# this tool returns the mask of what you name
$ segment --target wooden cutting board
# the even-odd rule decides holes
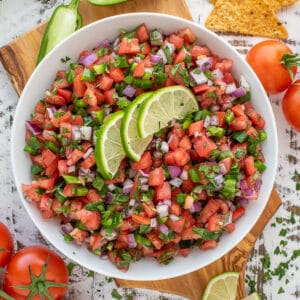
[[[252,249],[253,245],[265,226],[281,204],[281,200],[274,188],[264,211],[256,224],[244,239],[234,248],[220,259],[199,270],[189,274],[171,279],[156,281],[132,281],[115,279],[116,283],[121,287],[128,287],[132,288],[136,287],[147,288],[181,295],[193,300],[201,299],[203,289],[211,277],[219,273],[227,271],[237,271],[241,272],[238,290],[238,300],[245,296],[245,269],[247,261]],[[45,28],[45,24],[41,24],[0,49],[0,59],[10,78],[14,87],[19,95],[22,91],[27,80],[34,69],[39,48],[43,32]],[[113,6],[105,7],[99,7],[91,5],[83,0],[80,5],[80,11],[83,17],[84,25],[99,19],[113,15],[124,13],[145,11],[150,12],[159,12],[177,16],[192,20],[192,17],[184,0],[132,0],[128,2]]]

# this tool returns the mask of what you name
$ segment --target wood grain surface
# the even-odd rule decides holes
[[[116,283],[121,287],[126,287],[130,288],[137,287],[153,289],[161,291],[168,292],[184,296],[192,300],[200,299],[204,288],[211,277],[219,273],[227,271],[237,271],[241,272],[238,290],[238,300],[245,296],[245,269],[247,261],[252,249],[253,245],[265,226],[281,204],[281,200],[274,188],[265,209],[256,224],[243,240],[229,252],[220,259],[199,270],[189,274],[171,279],[156,281],[131,281],[115,279]],[[46,24],[42,24],[1,48],[0,49],[0,59],[10,78],[16,91],[20,95],[30,75],[34,69],[37,56],[43,32]],[[152,12],[160,12],[183,17],[191,20],[192,18],[184,0],[154,0],[149,1],[133,0],[116,6],[102,7],[90,6],[86,1],[82,1],[80,5],[80,11],[83,16],[84,25],[105,17],[122,13],[143,11]]]

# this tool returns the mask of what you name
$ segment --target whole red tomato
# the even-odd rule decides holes
[[[13,252],[13,239],[11,234],[7,227],[1,221],[0,224],[0,267],[5,267],[8,263]]]
[[[52,299],[54,300],[63,299],[67,291],[68,277],[68,270],[62,258],[50,249],[40,246],[28,246],[17,252],[11,259],[7,267],[7,270],[5,276],[3,290],[9,295],[13,297],[17,300],[21,300],[30,299],[34,300],[41,299]]]
[[[299,65],[299,59],[297,54],[293,54],[292,50],[284,43],[278,40],[265,40],[254,45],[249,51],[246,56],[247,61],[254,71],[260,80],[264,87],[267,93],[271,94],[275,94],[283,91],[288,88],[291,83],[296,72],[296,66]]]
[[[285,94],[283,98],[282,104],[283,112],[287,121],[295,130],[300,131],[300,119],[299,115],[300,109],[300,79],[294,82],[288,89]]]

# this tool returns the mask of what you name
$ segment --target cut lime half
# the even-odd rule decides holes
[[[120,130],[122,119],[124,115],[124,111],[118,111],[108,116],[104,123],[101,127],[96,133],[96,138],[95,153],[97,168],[98,170],[105,179],[109,179],[113,178],[116,174],[118,170],[120,164],[124,157],[126,156],[121,141]]]
[[[154,92],[152,96],[147,99],[143,102],[139,111],[137,123],[139,136],[145,138],[168,126],[172,120],[176,119],[177,120],[183,119],[187,114],[198,110],[199,108],[198,103],[195,96],[189,88],[177,85],[179,86],[173,86],[162,88]]]
[[[260,300],[260,297],[258,293],[256,292],[253,293],[242,299],[243,300]]]
[[[150,135],[145,138],[140,138],[138,134],[137,125],[137,120],[139,111],[141,104],[153,94],[152,92],[146,92],[141,94],[135,99],[133,101],[128,107],[122,120],[121,129],[121,137],[122,143],[124,150],[128,157],[134,161],[139,161],[142,155],[152,139],[152,135]]]
[[[239,272],[225,272],[218,275],[217,275],[210,280],[205,289],[202,300],[235,300],[236,298],[239,275]]]
[[[101,6],[112,5],[124,2],[126,2],[129,0],[88,0],[88,2],[92,4]]]

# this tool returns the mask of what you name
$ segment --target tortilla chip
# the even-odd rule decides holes
[[[274,12],[263,0],[217,0],[217,1],[212,11],[205,22],[206,28],[217,31],[224,31],[252,35],[257,35],[261,36],[285,39],[288,37],[288,32]]]
[[[265,3],[269,5],[269,6],[272,10],[277,11],[286,6],[290,6],[296,3],[299,0],[265,0]],[[211,0],[209,1],[213,4],[217,4],[215,3],[219,0]]]

